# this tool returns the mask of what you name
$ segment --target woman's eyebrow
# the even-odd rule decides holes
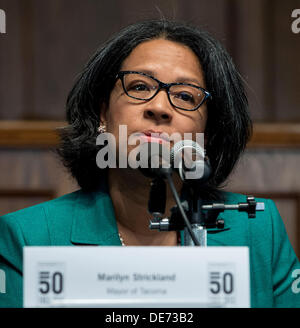
[[[200,80],[194,79],[195,78],[185,77],[179,77],[173,82],[182,83],[188,83],[195,84],[199,86],[201,86]]]
[[[133,70],[135,71],[144,73],[149,75],[153,77],[155,77],[155,75],[154,71],[146,69],[136,69],[138,70]]]
[[[174,81],[171,82],[178,83],[190,83],[198,85],[196,86],[201,86],[200,80],[194,78],[183,76],[179,76],[181,77],[177,77]],[[156,73],[154,71],[147,69],[138,69],[134,71],[136,71],[144,73],[156,78]],[[161,81],[164,82],[166,81]]]

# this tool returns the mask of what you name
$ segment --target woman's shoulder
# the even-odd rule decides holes
[[[17,241],[23,245],[45,245],[66,244],[69,239],[74,223],[74,219],[80,221],[90,219],[97,214],[97,209],[103,207],[106,203],[102,200],[107,198],[107,194],[100,190],[92,191],[85,191],[81,189],[48,201],[44,202],[13,212],[0,216],[0,244],[4,241],[8,246],[9,242],[8,239],[11,239],[11,242]]]
[[[246,213],[243,214],[237,211],[228,211],[227,217],[235,218],[231,221],[236,228],[239,225],[244,225],[248,240],[249,246],[253,248],[253,254],[261,253],[260,257],[268,258],[273,264],[278,262],[280,258],[292,259],[298,261],[288,236],[284,221],[281,216],[277,208],[275,203],[272,199],[260,198],[255,198],[256,201],[264,204],[263,210],[257,211],[254,218],[249,218]],[[226,192],[225,195],[226,200],[225,203],[236,204],[240,202],[247,202],[247,195]]]
[[[34,245],[38,246],[51,245],[56,234],[68,234],[72,225],[72,215],[75,204],[80,203],[80,199],[88,196],[80,190],[79,190],[45,202],[44,202],[0,216],[0,256],[4,257],[9,262],[15,265],[15,267],[21,267],[21,257],[19,254],[24,246],[29,245]]]
[[[257,232],[266,233],[267,231],[273,234],[277,231],[285,231],[284,223],[274,201],[268,198],[254,197],[255,202],[261,204],[260,209],[255,212],[255,217],[249,219],[247,212],[241,212],[237,210],[229,211],[227,212],[232,216],[240,218],[242,214],[244,218],[247,218],[246,222],[250,230],[253,225]],[[242,203],[247,203],[249,195],[239,193],[227,192],[223,192],[224,203],[236,205]],[[236,222],[239,224],[242,222]]]
[[[276,206],[274,201],[271,198],[254,197],[250,194],[237,193],[225,191],[222,191],[222,200],[223,198],[225,204],[236,205],[242,203],[247,203],[251,201],[249,197],[253,198],[255,202],[260,204],[262,206],[257,206],[256,217],[258,214],[259,218],[262,214],[262,217],[266,217],[266,214],[270,214],[275,215],[279,215],[279,213]]]
[[[74,204],[74,203],[82,193],[81,189],[76,191],[72,192],[56,198],[51,200],[50,200],[37,204],[0,216],[0,222],[4,220],[5,221],[18,220],[24,220],[29,217],[31,221],[38,219],[50,209],[56,211],[56,212],[65,211],[71,208]]]
[[[3,241],[6,245],[19,243],[23,245],[38,245],[51,244],[49,231],[53,230],[53,228],[61,229],[65,232],[72,223],[72,217],[75,206],[83,198],[88,196],[80,190],[78,190],[48,201],[44,202],[22,209],[0,216],[0,245]]]
[[[284,223],[274,201],[272,199],[255,197],[255,201],[261,204],[259,211],[256,211],[254,217],[249,217],[247,212],[242,212],[238,210],[232,210],[224,211],[223,217],[229,221],[232,226],[233,230],[240,232],[243,230],[247,236],[250,245],[263,246],[265,254],[269,248],[270,253],[273,249],[283,239],[287,241],[288,239]],[[236,205],[240,203],[248,203],[248,195],[239,193],[223,192],[224,204],[231,204]]]
[[[223,199],[226,204],[236,204],[239,202],[247,202],[247,197],[252,196],[251,194],[230,192],[228,191],[223,190],[221,193]],[[255,199],[257,202],[261,202],[266,203],[270,200],[266,198],[259,198],[255,197]]]

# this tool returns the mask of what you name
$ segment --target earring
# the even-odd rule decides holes
[[[101,122],[97,130],[99,133],[103,133],[106,132],[106,124]]]

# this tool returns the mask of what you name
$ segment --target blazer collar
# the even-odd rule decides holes
[[[71,235],[71,243],[75,244],[94,245],[121,245],[116,222],[113,206],[107,187],[105,180],[101,185],[98,191],[90,192],[79,191],[75,205],[73,216]]]
[[[94,192],[85,192],[81,190],[78,192],[73,215],[71,235],[71,243],[75,244],[90,245],[111,245],[120,246],[121,244],[118,232],[113,205],[109,193],[106,179],[104,179],[101,184],[98,190]],[[208,229],[208,234],[217,234],[223,231],[230,230],[230,223],[228,226],[228,221],[226,217],[225,221],[225,225],[224,229]],[[221,216],[225,218],[227,215],[223,212]]]

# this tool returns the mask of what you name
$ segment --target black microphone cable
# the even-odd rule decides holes
[[[183,218],[189,233],[195,245],[196,246],[200,246],[200,243],[197,238],[193,231],[190,223],[187,217],[183,208],[178,194],[174,185],[174,183],[172,179],[171,174],[167,174],[165,175],[169,184],[171,191],[179,209]]]

